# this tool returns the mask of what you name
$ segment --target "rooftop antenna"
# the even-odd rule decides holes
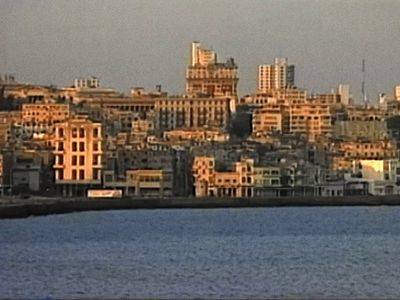
[[[365,89],[365,59],[363,59],[362,62],[362,74],[363,78],[362,79],[362,83],[361,90],[363,98],[363,102],[365,106],[366,107],[367,107],[368,101]]]

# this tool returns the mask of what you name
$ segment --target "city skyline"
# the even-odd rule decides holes
[[[395,39],[400,27],[396,14],[400,6],[399,1],[256,1],[248,3],[232,1],[87,1],[83,3],[76,1],[6,1],[0,2],[0,40],[0,73],[13,73],[19,81],[43,84],[72,85],[74,78],[95,75],[100,79],[104,86],[113,87],[122,92],[127,92],[133,85],[152,89],[158,84],[172,94],[184,93],[185,70],[189,63],[189,46],[192,41],[199,40],[205,47],[217,50],[221,62],[232,56],[239,66],[238,95],[255,92],[257,88],[257,69],[259,65],[270,63],[276,57],[288,57],[291,64],[296,65],[296,85],[311,92],[327,92],[341,84],[349,84],[356,102],[361,103],[362,59],[366,60],[366,90],[371,101],[375,103],[378,93],[383,92],[392,95],[394,86],[399,83],[400,70],[396,68],[400,43]]]

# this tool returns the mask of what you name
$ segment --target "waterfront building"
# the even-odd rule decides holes
[[[397,184],[400,180],[400,176],[399,167],[400,166],[398,158],[394,159],[368,159],[353,161],[353,174],[361,174],[362,178],[368,181],[368,189],[369,194],[378,196],[399,194],[399,188]]]
[[[193,170],[195,197],[252,197],[254,194],[254,161],[251,159],[244,159],[238,162],[235,162],[232,169],[228,167],[226,170],[216,171],[216,162],[213,157],[199,156],[194,157]]]
[[[192,43],[191,50],[191,56],[190,63],[186,71],[186,95],[193,97],[205,96],[216,97],[237,97],[238,67],[233,58],[228,59],[226,63],[221,63],[217,61],[217,55],[214,51],[200,47],[200,43],[196,41]]]
[[[281,179],[281,171],[279,165],[275,164],[275,165],[254,166],[254,196],[259,197],[268,197],[266,196],[275,197],[280,197]]]
[[[125,196],[152,197],[163,197],[172,196],[173,173],[170,171],[159,169],[137,169],[135,170],[127,170],[126,173],[125,180],[116,180],[114,173],[109,171],[104,171],[104,187],[109,188],[122,189]]]
[[[288,58],[275,58],[274,64],[270,65],[259,65],[258,70],[258,92],[265,93],[272,89],[279,89],[291,87],[295,87],[295,69],[294,65],[288,65]]]
[[[64,195],[84,195],[87,188],[101,184],[101,174],[103,167],[103,139],[102,124],[92,121],[84,116],[76,117],[56,124],[54,136],[52,143],[54,148],[53,152],[55,157],[54,167],[55,175],[55,183],[60,189]]]

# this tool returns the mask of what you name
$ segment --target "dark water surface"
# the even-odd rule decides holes
[[[0,297],[13,298],[229,298],[333,298],[400,298],[400,207],[320,207],[316,208],[269,208],[194,210],[145,210],[90,212],[12,220],[0,220]]]

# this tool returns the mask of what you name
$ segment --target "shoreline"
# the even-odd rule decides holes
[[[390,196],[352,196],[330,197],[301,197],[267,198],[199,198],[194,197],[182,198],[177,197],[163,198],[119,198],[115,199],[85,198],[55,198],[33,197],[26,199],[11,199],[2,198],[0,204],[0,219],[11,218],[26,218],[32,216],[39,216],[55,214],[62,214],[86,211],[98,211],[128,209],[205,209],[228,208],[263,207],[301,207],[324,206],[375,206],[386,205],[391,206],[400,205],[400,195],[392,195]]]

